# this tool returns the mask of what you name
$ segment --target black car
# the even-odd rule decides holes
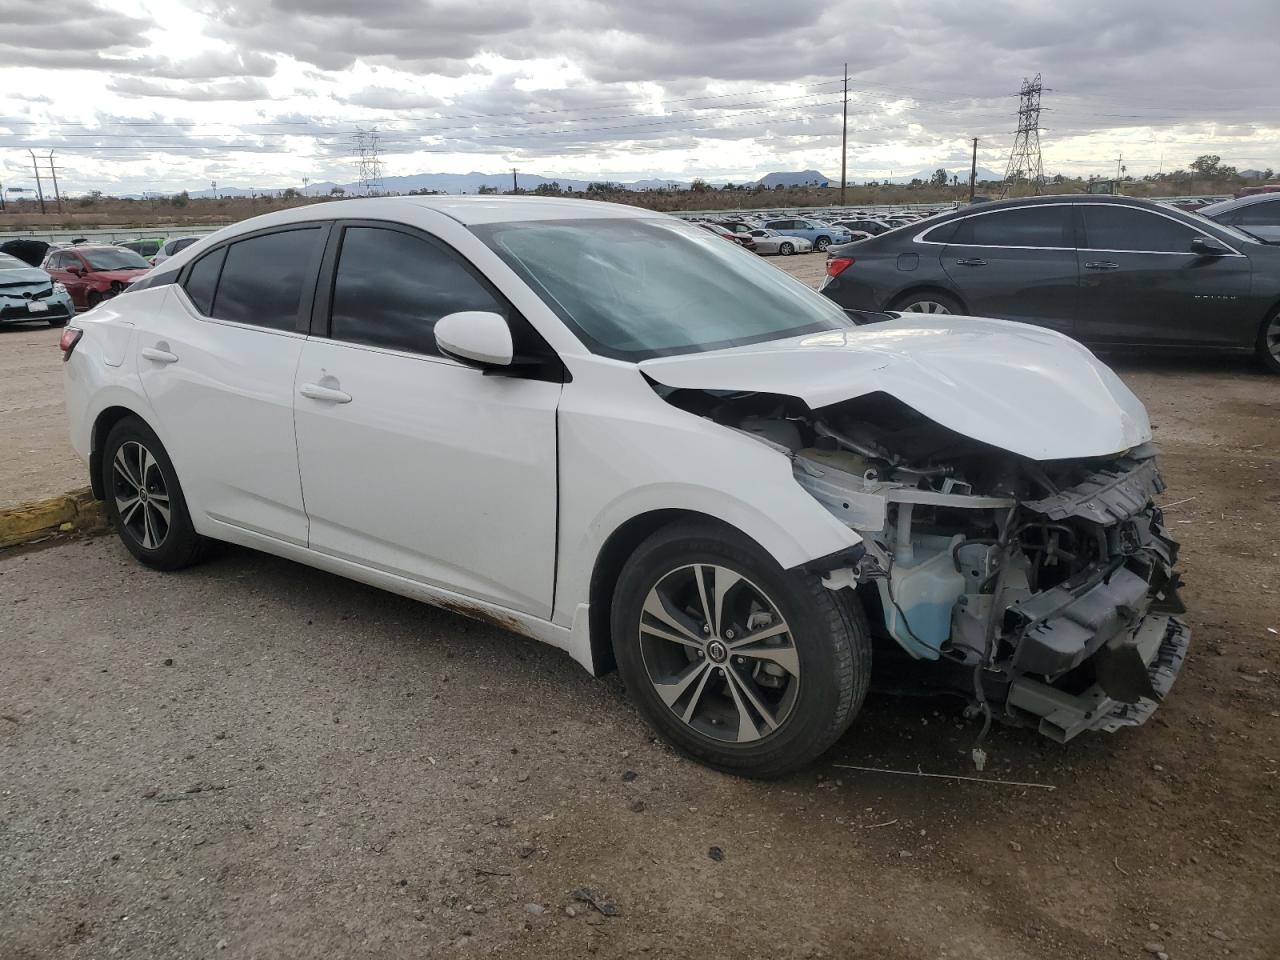
[[[1205,205],[1195,210],[1197,214],[1219,223],[1237,227],[1267,243],[1280,245],[1280,193],[1265,193],[1252,195]]]
[[[1280,250],[1232,227],[1143,200],[1122,197],[1077,195],[1007,200],[958,211],[899,228],[856,244],[830,248],[823,293],[846,309],[961,314],[1008,319],[1049,327],[1094,346],[1194,347],[1198,350],[1256,351],[1271,370],[1280,374]]]

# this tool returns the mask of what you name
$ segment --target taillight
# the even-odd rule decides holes
[[[83,335],[83,330],[72,326],[66,326],[63,331],[60,338],[59,347],[62,352],[63,363],[67,361]]]
[[[826,266],[826,272],[829,277],[837,277],[847,268],[855,263],[855,258],[851,257],[846,257],[834,256],[828,259]]]

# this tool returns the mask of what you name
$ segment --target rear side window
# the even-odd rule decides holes
[[[218,279],[226,254],[226,247],[215,250],[199,259],[192,267],[185,283],[184,288],[189,298],[200,313],[211,317],[214,295]]]
[[[1169,218],[1139,209],[1108,205],[1081,205],[1088,249],[1114,251],[1186,253],[1190,251],[1190,241],[1200,234],[1189,227]]]
[[[1239,209],[1231,221],[1233,223],[1247,226],[1252,225],[1280,225],[1280,200],[1249,204]]]
[[[298,330],[300,313],[309,286],[313,290],[324,231],[316,227],[270,233],[235,242],[228,246],[209,316],[219,319],[285,331]]]
[[[1049,248],[1069,248],[1073,246],[1070,234],[1070,204],[1053,204],[1007,210],[968,217],[959,221],[950,242],[959,245]]]
[[[924,241],[936,243],[950,243],[961,221],[957,220],[953,220],[939,225],[927,231],[921,238]]]
[[[422,354],[439,355],[433,332],[435,322],[447,314],[463,311],[487,311],[507,314],[507,310],[456,256],[439,245],[418,236],[391,229],[355,226],[345,229],[334,280],[330,336],[337,340]]]
[[[170,255],[175,254],[183,250],[196,242],[198,238],[191,237],[189,238],[183,238],[172,242],[169,251]]]

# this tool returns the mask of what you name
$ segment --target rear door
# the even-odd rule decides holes
[[[216,534],[220,523],[300,545],[307,543],[307,521],[303,507],[293,415],[294,380],[309,322],[321,257],[329,224],[293,224],[253,234],[214,249],[187,266],[170,290],[164,309],[138,319],[139,374],[161,424],[158,430],[180,476],[198,529]]]
[[[1227,256],[1201,256],[1189,250],[1193,239],[1208,235],[1171,216],[1142,208],[1102,203],[1077,204],[1081,242],[1078,254],[1081,273],[1079,338],[1088,342],[1235,345],[1242,341],[1242,312],[1247,305],[1252,278],[1249,260],[1233,248]],[[1257,321],[1246,317],[1247,325]]]
[[[326,282],[317,312],[317,333],[305,345],[297,376],[296,423],[303,488],[314,550],[539,617],[550,617],[554,579],[557,506],[556,411],[561,391],[560,378],[493,376],[438,354],[433,331],[436,319],[466,309],[507,315],[521,356],[545,348],[522,340],[523,318],[466,260],[437,238],[409,227],[377,222],[352,222],[331,245],[332,283]]]
[[[970,315],[1007,319],[1048,327],[1070,335],[1076,331],[1078,276],[1070,203],[1043,203],[976,214],[957,221],[940,260]]]

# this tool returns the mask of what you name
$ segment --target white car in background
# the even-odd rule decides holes
[[[170,238],[164,242],[151,260],[153,266],[159,265],[203,238],[199,236],[188,236],[186,237]]]
[[[764,255],[774,255],[789,256],[795,253],[810,253],[814,247],[811,242],[801,237],[785,236],[775,230],[764,228],[758,228],[747,231],[755,243],[755,252]]]
[[[67,328],[61,341],[72,442],[125,546],[143,563],[169,571],[197,561],[212,539],[239,543],[483,619],[558,647],[596,675],[617,668],[646,720],[681,750],[713,766],[751,776],[780,776],[827,750],[852,723],[870,684],[873,642],[922,668],[928,686],[966,696],[986,718],[1028,723],[1056,739],[1143,723],[1172,683],[1187,648],[1172,569],[1177,549],[1150,498],[1161,489],[1143,405],[1091,352],[1056,332],[996,320],[908,315],[865,326],[810,288],[693,224],[632,207],[557,198],[436,197],[358,199],[271,213],[223,230],[191,246]]]

